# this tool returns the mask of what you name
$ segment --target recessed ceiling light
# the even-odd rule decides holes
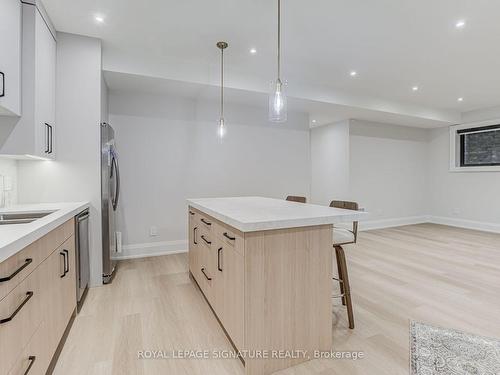
[[[466,24],[465,20],[460,20],[456,22],[455,27],[458,29],[464,28]]]
[[[252,54],[256,54],[257,52],[258,51],[254,48],[251,48],[249,52]]]
[[[104,21],[104,17],[101,15],[95,15],[94,18],[97,23],[103,23]]]
[[[412,89],[414,91],[418,91],[419,89],[419,87],[417,86],[413,86]]]
[[[351,71],[350,74],[351,77],[355,77],[357,74],[357,72],[355,71]]]
[[[313,118],[312,123],[316,123],[316,120],[314,119]]]
[[[463,102],[464,100],[464,98],[462,97],[460,97],[456,100],[459,102]]]

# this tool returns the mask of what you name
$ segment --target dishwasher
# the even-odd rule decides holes
[[[75,234],[76,256],[75,254],[76,262],[76,269],[77,311],[79,312],[83,304],[88,288],[90,277],[89,246],[89,210],[87,209],[78,214],[75,219]]]

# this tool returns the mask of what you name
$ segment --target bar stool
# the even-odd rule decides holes
[[[298,196],[287,196],[286,199],[288,201],[298,202],[301,203],[306,203],[306,197]]]
[[[332,278],[339,282],[341,295],[333,296],[335,298],[342,298],[342,304],[347,308],[349,324],[349,329],[354,329],[354,319],[352,303],[346,259],[342,245],[355,244],[357,241],[358,221],[353,222],[352,230],[334,226],[333,231],[333,244],[336,254],[338,274],[338,278]],[[341,201],[335,200],[330,203],[330,207],[352,210],[358,210],[359,206],[357,202]]]

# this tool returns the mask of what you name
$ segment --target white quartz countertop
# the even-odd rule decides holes
[[[227,198],[212,198],[188,199],[187,201],[190,206],[203,212],[243,232],[247,232],[288,228],[330,224],[343,223],[361,220],[366,214],[365,212],[334,208],[326,206],[299,203],[278,199],[259,197],[229,197]]]
[[[8,213],[38,212],[56,211],[46,216],[29,223],[0,225],[0,263],[45,235],[85,209],[89,207],[89,202],[76,202],[74,203],[49,203],[33,204],[17,205],[6,208],[0,208],[0,215]]]

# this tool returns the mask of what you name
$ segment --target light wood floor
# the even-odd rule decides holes
[[[424,224],[361,233],[358,244],[346,247],[353,296],[356,325],[355,330],[348,330],[345,311],[338,301],[334,302],[333,351],[363,351],[366,358],[359,360],[315,360],[278,373],[281,375],[319,374],[323,375],[370,374],[408,374],[409,348],[408,321],[412,319],[440,326],[454,328],[477,334],[500,338],[500,235],[486,233],[429,224]],[[223,374],[234,375],[243,374],[243,368],[238,360],[149,360],[137,359],[138,350],[232,349],[228,341],[198,289],[188,277],[187,254],[123,261],[113,284],[107,286],[91,289],[83,309],[75,320],[55,371],[56,375],[145,374]]]

